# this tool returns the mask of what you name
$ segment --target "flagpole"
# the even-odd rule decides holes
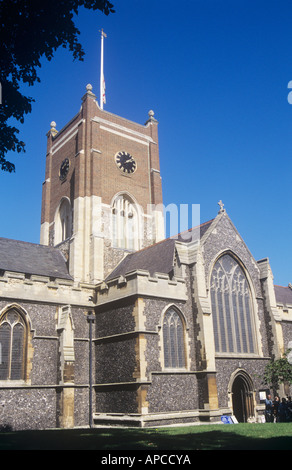
[[[105,95],[104,76],[104,37],[107,37],[102,28],[101,33],[101,58],[100,77],[100,108],[103,109],[103,104],[105,101]]]

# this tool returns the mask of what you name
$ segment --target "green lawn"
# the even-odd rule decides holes
[[[145,450],[149,451],[162,450],[261,450],[292,450],[292,423],[266,424],[239,424],[231,425],[225,424],[162,428],[156,429],[130,429],[108,428],[62,430],[27,431],[0,432],[0,450],[100,450],[104,451],[129,450]]]

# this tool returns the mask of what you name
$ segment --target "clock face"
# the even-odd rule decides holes
[[[123,173],[128,174],[132,174],[136,171],[137,167],[136,161],[134,159],[128,152],[122,151],[118,153],[117,153],[115,157],[115,161],[118,167]]]
[[[69,164],[70,166],[69,160],[67,157],[61,164],[59,172],[59,177],[62,182],[66,177],[69,171]]]

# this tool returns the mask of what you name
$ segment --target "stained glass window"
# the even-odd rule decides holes
[[[25,340],[25,335],[26,329],[24,321],[22,317],[15,309],[11,309],[3,316],[0,322],[0,380],[19,380],[23,379],[24,373],[24,362]]]
[[[230,254],[225,254],[218,259],[214,266],[211,277],[211,298],[216,352],[229,353],[240,353],[251,354],[256,353],[253,311],[251,294],[248,282],[243,270],[237,261]]]
[[[166,312],[164,317],[163,326],[163,333],[164,355],[164,364],[165,368],[184,368],[186,364],[185,363],[184,335],[184,328],[182,320],[180,316],[175,309],[171,308]]]

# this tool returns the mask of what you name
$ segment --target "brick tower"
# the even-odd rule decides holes
[[[144,126],[102,110],[98,104],[91,85],[87,85],[80,111],[60,131],[56,131],[56,125],[53,121],[47,136],[46,173],[43,185],[41,229],[40,244],[59,246],[67,257],[70,273],[76,281],[94,283],[102,280],[129,251],[137,250],[163,239],[164,235],[164,227],[162,211],[162,194],[159,159],[157,122],[151,110]]]

